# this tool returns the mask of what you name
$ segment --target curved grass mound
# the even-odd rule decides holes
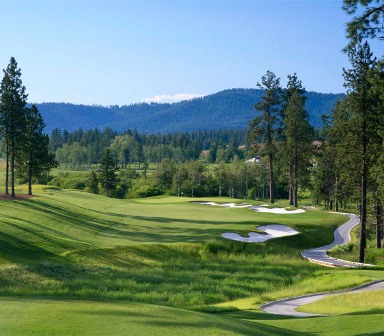
[[[38,300],[11,299],[7,298],[1,300],[0,311],[0,331],[1,335],[24,336],[64,335],[79,336],[89,335],[98,336],[135,335],[197,335],[221,335],[225,336],[240,335],[254,335],[255,331],[260,330],[262,336],[274,328],[256,326],[231,319],[226,319],[214,316],[194,312],[151,305],[128,303],[111,303],[90,301]]]
[[[13,335],[11,321],[28,335],[50,334],[41,329],[42,318],[57,319],[53,324],[61,327],[59,335],[73,335],[70,329],[65,329],[64,320],[68,326],[67,310],[73,309],[75,327],[81,320],[85,326],[108,316],[114,321],[115,334],[124,334],[123,325],[134,312],[128,314],[121,304],[142,302],[143,312],[136,306],[143,330],[137,329],[137,335],[158,334],[156,330],[172,335],[166,328],[171,322],[176,335],[190,333],[196,328],[197,334],[218,335],[227,333],[250,335],[297,335],[292,332],[272,326],[253,325],[248,330],[249,322],[230,320],[226,322],[213,316],[194,314],[181,320],[159,318],[169,316],[164,306],[221,313],[223,308],[214,305],[226,302],[231,307],[236,300],[250,299],[253,303],[268,300],[272,297],[290,295],[293,287],[300,295],[304,281],[316,278],[316,284],[322,275],[335,272],[307,262],[299,255],[303,249],[324,245],[332,241],[334,229],[346,220],[343,216],[316,211],[307,211],[301,214],[286,216],[270,213],[259,213],[240,208],[208,207],[189,203],[195,199],[164,196],[139,200],[117,200],[81,192],[41,188],[35,198],[12,202],[0,199],[0,296],[8,299],[1,302],[3,318],[0,323],[0,333]],[[220,235],[223,231],[248,232],[261,225],[286,225],[300,232],[296,235],[255,244],[224,240]],[[51,307],[52,315],[39,303],[42,298],[63,302],[62,309]],[[86,303],[78,299],[100,301],[100,311],[96,312]],[[328,281],[326,285],[336,289],[340,284]],[[145,304],[155,304],[163,307],[146,308]],[[348,286],[353,278],[344,276]],[[353,282],[362,282],[367,279],[359,277]],[[217,197],[216,202],[231,200]],[[37,314],[26,315],[20,309]],[[9,317],[13,311],[19,319]],[[325,290],[323,284],[316,290]],[[192,320],[201,315],[200,321]],[[144,315],[151,318],[140,319]],[[54,315],[55,309],[61,312]]]

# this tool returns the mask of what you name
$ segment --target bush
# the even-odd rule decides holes
[[[56,186],[65,189],[73,189],[84,190],[86,186],[88,177],[89,174],[69,173],[60,173],[58,176],[49,181],[48,185]]]
[[[150,185],[140,185],[136,188],[130,194],[129,192],[128,198],[144,198],[161,195],[163,194],[163,192],[160,188]]]

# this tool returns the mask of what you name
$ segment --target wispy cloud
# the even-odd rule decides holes
[[[185,100],[190,100],[196,98],[204,97],[206,95],[204,94],[193,94],[179,93],[181,94],[169,95],[157,95],[153,97],[144,98],[142,101],[146,103],[152,103],[150,102],[159,103],[173,103]]]

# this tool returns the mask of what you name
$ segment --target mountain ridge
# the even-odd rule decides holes
[[[45,103],[35,104],[40,111],[47,125],[46,130],[49,134],[55,128],[71,131],[81,128],[85,130],[96,128],[102,129],[108,127],[120,132],[130,129],[136,129],[141,133],[191,132],[201,130],[224,129],[242,129],[248,127],[248,122],[254,118],[257,113],[252,106],[261,98],[263,91],[258,89],[229,89],[201,97],[175,103],[138,103],[120,106],[116,105],[105,106],[64,103]],[[329,115],[338,100],[342,98],[344,94],[322,93],[307,91],[306,107],[310,116],[311,124],[315,127],[321,126],[321,114]]]

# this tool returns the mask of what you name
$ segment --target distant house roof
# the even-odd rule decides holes
[[[205,157],[209,155],[210,151],[211,150],[202,150],[201,154]]]
[[[260,161],[260,157],[256,156],[258,157],[255,157],[245,161],[245,163],[259,163]]]

